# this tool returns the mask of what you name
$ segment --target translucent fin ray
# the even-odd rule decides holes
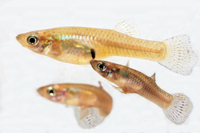
[[[156,81],[155,76],[157,74],[154,73],[151,77],[151,79],[155,82]]]
[[[124,21],[120,23],[115,26],[113,30],[114,30],[121,33],[125,34],[129,36],[135,37],[139,37],[139,28],[133,23],[129,21]]]
[[[173,100],[169,108],[165,109],[164,112],[168,119],[175,123],[176,124],[182,124],[188,117],[193,107],[191,102],[189,98],[183,94],[180,94],[178,93],[173,95]]]
[[[167,52],[165,60],[159,62],[160,64],[177,73],[185,75],[189,75],[192,72],[193,68],[197,62],[197,57],[195,53],[194,52],[191,47],[190,42],[189,36],[185,35],[181,35],[165,40],[164,43],[165,43],[167,48]]]
[[[126,66],[127,67],[129,67],[129,61],[128,59]]]
[[[101,123],[104,119],[106,117],[101,116],[99,112],[99,109],[94,107],[89,108],[85,108],[83,112],[81,111],[83,110],[79,107],[76,107],[74,108],[75,116],[79,125],[83,128],[91,128],[95,127]],[[83,116],[82,113],[84,113],[84,114],[84,116],[87,111],[87,115],[83,118],[80,117]]]

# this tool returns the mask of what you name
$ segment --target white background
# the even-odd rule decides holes
[[[200,49],[200,0],[167,0],[163,1],[155,0],[125,0],[121,1],[117,0],[103,0],[99,1],[91,0],[36,0],[32,1],[28,0],[0,0],[0,133],[51,133],[92,132],[135,133],[142,132],[163,133],[177,133],[181,132],[196,133],[200,133],[200,69],[199,64],[195,67],[191,75],[187,76],[180,75],[172,72],[155,62],[131,58],[115,57],[106,60],[125,65],[128,60],[130,61],[130,67],[139,70],[150,77],[155,71],[157,84],[163,89],[169,93],[183,93],[190,97],[194,107],[190,116],[184,124],[180,125],[176,125],[167,119],[162,110],[158,106],[135,94],[124,95],[117,91],[88,65],[80,66],[57,61],[45,56],[39,55],[23,47],[17,42],[15,38],[18,34],[31,31],[66,26],[78,26],[102,28],[112,29],[116,24],[125,20],[130,20],[137,24],[140,30],[141,38],[152,40],[161,41],[174,36],[184,34],[188,34],[191,38],[193,48],[197,53]],[[112,111],[102,124],[93,129],[82,129],[77,125],[72,108],[64,105],[51,102],[41,97],[37,94],[36,89],[44,85],[55,83],[82,83],[98,85],[98,81],[102,81],[103,87],[112,95],[114,102]]]

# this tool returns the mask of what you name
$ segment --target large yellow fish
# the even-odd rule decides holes
[[[110,113],[112,109],[112,98],[102,87],[100,83],[100,87],[92,86],[93,85],[79,84],[51,84],[53,85],[49,85],[41,87],[37,90],[40,95],[45,98],[54,102],[60,103],[73,106],[74,107],[75,115],[79,125],[83,128],[92,128],[100,124]]]
[[[23,34],[21,34],[16,37],[19,43],[23,46],[39,54],[45,55],[57,60],[70,63],[79,64],[87,64],[93,59],[100,59],[112,56],[117,56],[130,57],[150,60],[159,62],[162,65],[173,71],[181,74],[186,75],[190,74],[193,68],[196,63],[197,58],[190,45],[190,41],[188,35],[182,35],[171,38],[164,41],[163,42],[146,40],[135,38],[135,33],[138,32],[135,27],[132,23],[128,21],[123,22],[118,24],[113,30],[105,29],[92,28],[76,27],[64,27],[45,30],[34,31]]]
[[[128,67],[113,63],[99,60],[92,60],[91,63],[93,69],[103,77],[112,82],[116,84],[119,87],[116,87],[119,91],[126,94],[127,93],[135,93],[147,99],[156,104],[164,110],[164,112],[168,119],[177,124],[181,124],[186,120],[190,113],[192,109],[192,104],[189,98],[183,94],[179,93],[174,94],[172,95],[168,93],[163,90],[158,86],[157,85],[155,81],[155,73],[153,76],[149,77],[140,72],[135,70]]]

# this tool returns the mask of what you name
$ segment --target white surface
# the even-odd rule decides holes
[[[122,132],[126,133],[135,132],[149,132],[156,133],[167,132],[172,133],[187,132],[194,133],[200,132],[200,90],[199,86],[200,78],[200,67],[196,66],[190,76],[183,76],[170,71],[155,62],[130,58],[114,57],[107,60],[125,65],[129,59],[131,68],[134,68],[150,76],[156,71],[156,82],[161,88],[170,93],[183,93],[187,95],[193,103],[194,108],[190,116],[184,124],[180,125],[175,125],[165,117],[162,109],[138,95],[124,95],[118,92],[101,77],[89,66],[81,66],[60,62],[44,56],[36,54],[20,45],[15,38],[20,33],[43,29],[66,26],[78,26],[104,28],[112,29],[118,23],[124,20],[134,21],[139,26],[141,34],[141,38],[161,41],[177,35],[186,34],[190,36],[193,47],[197,52],[200,48],[200,0],[167,0],[163,1],[153,0],[140,1],[132,0],[115,1],[107,0],[96,1],[92,0],[87,0],[83,1],[79,0],[36,0],[32,1],[28,0],[0,0],[0,133],[46,133],[97,132],[114,132]],[[54,83],[61,83],[65,82],[82,83],[97,85],[99,80],[102,81],[103,87],[112,95],[114,102],[113,109],[111,113],[104,122],[95,128],[90,130],[80,128],[77,124],[72,108],[51,102],[41,97],[37,94],[36,89],[41,86]]]

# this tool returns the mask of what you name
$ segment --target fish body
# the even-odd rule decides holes
[[[101,86],[99,87],[83,84],[51,84],[53,85],[48,85],[40,88],[37,90],[40,95],[45,98],[54,102],[60,103],[73,106],[74,107],[77,120],[80,126],[84,128],[90,128],[94,127],[99,124],[104,120],[104,118],[108,116],[112,109],[112,98]]]
[[[24,43],[29,35],[36,35],[41,39],[38,39],[42,42],[38,44],[40,48],[36,48],[36,50],[28,45],[28,48],[33,50],[33,51],[41,54],[45,54],[45,55],[61,61],[66,62],[77,64],[88,64],[93,59],[100,59],[105,58],[111,56],[122,56],[140,58],[158,61],[162,60],[164,58],[166,50],[164,43],[160,42],[146,40],[135,38],[113,30],[105,29],[92,28],[78,27],[64,27],[58,28],[27,33],[27,35],[24,34],[25,38],[23,41]],[[91,50],[93,50],[95,56],[92,56]],[[50,46],[46,49],[44,48]]]
[[[178,48],[169,45],[168,43],[176,43],[172,41],[170,42],[165,42],[153,41],[141,39],[135,37],[131,33],[135,33],[135,29],[130,23],[126,22],[122,22],[116,26],[113,30],[107,29],[92,28],[80,27],[65,27],[43,30],[30,32],[23,34],[21,34],[16,37],[19,42],[25,47],[39,54],[45,55],[60,61],[65,62],[76,64],[88,64],[93,59],[101,59],[106,58],[112,56],[116,56],[131,57],[156,61],[167,67],[173,71],[187,75],[191,72],[194,66],[195,59],[196,61],[195,55],[190,47],[186,49],[184,45]],[[187,36],[181,36],[183,40],[180,40],[180,36],[169,40],[179,40],[179,45],[183,45],[182,41],[186,42],[187,46]],[[184,70],[180,70],[180,59],[184,63],[189,65],[189,67],[181,66]],[[175,68],[171,66],[177,66],[178,69],[174,70]],[[176,58],[175,62],[170,61]],[[176,49],[179,51],[172,51]],[[182,56],[176,56],[177,54]],[[194,60],[191,64],[191,60]],[[170,48],[173,47],[173,50]],[[171,57],[172,54],[174,57]],[[171,64],[167,63],[170,62]]]
[[[151,78],[142,73],[136,70],[129,68],[129,67],[105,61],[97,60],[93,60],[92,59],[91,64],[94,70],[100,74],[101,76],[114,83],[119,87],[116,87],[119,91],[126,94],[127,93],[136,93],[145,98],[156,104],[163,109],[167,117],[172,121],[177,124],[179,124],[183,123],[190,113],[192,109],[192,104],[188,97],[182,94],[176,94],[172,95],[168,93],[163,90],[156,84],[155,80],[155,76],[154,74]]]

